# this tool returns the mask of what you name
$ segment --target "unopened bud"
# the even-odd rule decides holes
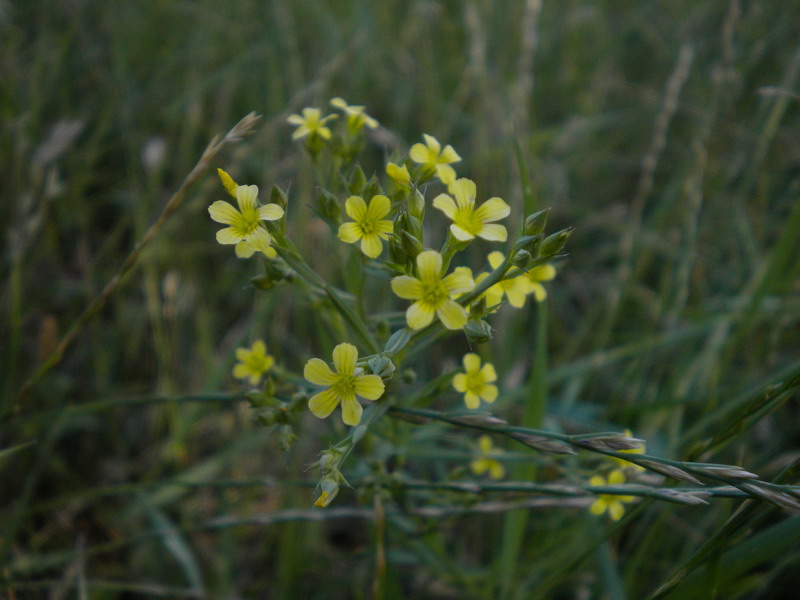
[[[525,235],[532,236],[538,235],[544,231],[550,211],[550,207],[532,214],[527,217],[525,221],[524,231]]]
[[[421,221],[423,220],[425,211],[425,200],[423,195],[419,190],[415,190],[413,194],[410,195],[408,202],[409,210],[409,214],[413,217]]]
[[[470,342],[477,344],[485,343],[491,340],[493,336],[493,331],[491,326],[483,318],[476,321],[470,320],[464,328],[464,331]]]
[[[288,452],[291,448],[292,445],[296,442],[298,438],[296,434],[294,434],[290,425],[285,425],[280,428],[280,431],[278,445],[284,452]]]
[[[284,191],[277,185],[273,185],[270,194],[269,202],[276,204],[285,210],[288,203],[288,199]]]
[[[363,190],[363,196],[370,199],[378,195],[384,195],[384,192],[377,178],[373,176],[366,184]]]
[[[314,504],[315,507],[320,508],[326,507],[331,503],[338,493],[339,489],[339,484],[334,477],[324,477],[320,483],[320,488],[321,492]]]
[[[368,365],[372,373],[384,379],[391,379],[396,369],[394,364],[387,356],[376,356],[368,361]]]
[[[518,252],[522,250],[525,250],[530,253],[532,257],[537,257],[539,252],[543,236],[540,234],[530,236],[523,236],[518,239],[514,245],[514,251]]]
[[[420,240],[407,231],[402,231],[400,235],[403,249],[407,257],[412,261],[416,259],[417,255],[421,253],[424,249],[424,248]]]
[[[541,251],[541,257],[548,257],[553,256],[561,252],[574,231],[574,228],[567,228],[549,236],[542,242]]]
[[[323,189],[320,189],[317,200],[317,209],[322,216],[332,220],[338,219],[341,213],[341,208],[339,202],[335,196]]]
[[[229,174],[218,167],[217,172],[219,177],[223,185],[226,190],[232,197],[236,198],[236,190],[238,186]]]
[[[512,259],[512,263],[523,271],[527,270],[528,267],[532,260],[532,256],[530,252],[525,249],[521,249],[515,253]]]
[[[367,178],[360,164],[356,164],[350,177],[349,188],[352,195],[361,195],[362,192],[367,184]]]

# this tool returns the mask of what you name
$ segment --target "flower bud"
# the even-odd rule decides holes
[[[491,340],[493,336],[493,331],[489,323],[482,319],[476,320],[470,320],[465,327],[464,331],[470,342],[477,344],[485,343]]]
[[[512,264],[524,271],[526,271],[532,260],[532,256],[530,252],[526,249],[522,249],[517,251],[514,255],[512,259]]]
[[[315,507],[320,508],[326,507],[331,503],[338,493],[339,489],[339,483],[332,477],[324,477],[320,484],[320,488],[321,492],[314,504]]]
[[[232,197],[236,198],[236,190],[238,186],[229,174],[218,167],[217,172],[219,177],[223,185],[226,190]]]
[[[532,214],[527,217],[525,221],[524,231],[525,235],[534,236],[542,233],[545,229],[550,210],[550,207]]]
[[[362,191],[367,184],[367,178],[360,164],[356,164],[350,177],[349,188],[351,194],[360,196],[362,195]]]
[[[368,361],[368,365],[372,373],[381,377],[381,378],[386,380],[391,379],[396,369],[394,364],[387,356],[376,356]]]
[[[337,220],[341,213],[341,207],[337,198],[326,190],[320,189],[317,200],[317,208],[320,214],[324,217],[331,220]]]
[[[270,193],[269,202],[276,204],[285,210],[288,203],[288,199],[284,191],[277,185],[273,185]]]
[[[548,237],[542,242],[541,251],[541,257],[551,257],[561,252],[574,231],[571,227],[560,231]]]
[[[419,190],[415,190],[413,194],[409,197],[408,204],[409,215],[421,221],[423,220],[425,211],[425,200],[423,195]]]

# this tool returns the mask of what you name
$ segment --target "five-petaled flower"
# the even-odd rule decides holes
[[[461,161],[461,158],[450,144],[443,149],[437,139],[427,134],[422,134],[425,140],[425,144],[419,143],[414,144],[410,150],[410,156],[413,161],[419,164],[423,165],[423,171],[428,176],[435,174],[439,177],[442,182],[449,186],[454,181],[456,176],[455,171],[449,164]]]
[[[445,327],[452,330],[464,328],[468,319],[465,308],[457,303],[454,298],[474,288],[474,282],[469,267],[459,267],[445,277],[441,277],[442,265],[442,255],[432,249],[418,253],[416,260],[418,277],[404,276],[395,277],[391,283],[393,292],[402,299],[416,300],[407,310],[406,315],[408,326],[415,330],[422,329],[431,323],[436,313]]]
[[[339,227],[338,236],[341,240],[347,243],[354,243],[361,239],[361,251],[370,258],[376,258],[381,254],[382,248],[381,239],[386,240],[393,231],[393,221],[383,219],[389,212],[391,208],[390,200],[385,195],[376,195],[370,200],[369,207],[360,196],[350,196],[345,203],[345,210],[354,221],[344,223]]]
[[[607,510],[612,520],[617,521],[622,517],[625,511],[623,503],[635,501],[634,496],[600,494],[590,507],[590,512],[595,515],[602,515]],[[590,480],[590,485],[596,487],[602,487],[608,485],[612,486],[621,484],[625,482],[625,478],[624,473],[620,470],[615,470],[611,472],[607,481],[601,476],[593,476]]]
[[[336,346],[333,351],[333,360],[336,370],[335,374],[324,361],[318,358],[312,358],[305,364],[304,375],[306,380],[316,385],[326,386],[326,389],[313,396],[307,404],[313,415],[321,419],[329,416],[341,402],[343,423],[356,427],[360,422],[363,409],[357,400],[356,395],[368,400],[375,401],[383,395],[385,387],[381,377],[371,374],[362,374],[361,368],[357,369],[358,351],[352,344],[343,343]]]
[[[503,478],[505,474],[505,470],[503,466],[495,457],[503,453],[498,449],[494,449],[489,435],[484,435],[479,438],[479,444],[480,452],[479,457],[471,462],[471,469],[476,475],[480,475],[488,471],[491,478],[497,480]]]
[[[343,98],[337,97],[330,100],[331,105],[343,111],[347,116],[347,121],[348,129],[351,134],[357,134],[365,125],[372,129],[376,128],[379,124],[376,120],[365,113],[365,106],[360,106],[348,105]]]
[[[252,343],[251,349],[243,348],[236,349],[236,357],[239,362],[234,367],[233,372],[233,376],[238,379],[249,379],[250,384],[254,385],[258,384],[264,373],[270,370],[274,363],[273,357],[267,354],[265,342],[258,340]]]
[[[303,108],[302,115],[294,114],[287,118],[288,123],[298,126],[292,135],[292,139],[299,139],[304,137],[317,135],[325,139],[331,139],[331,130],[324,125],[330,120],[336,119],[338,116],[334,114],[321,118],[321,110],[316,108]]]
[[[533,293],[536,300],[540,302],[546,299],[547,293],[541,282],[553,280],[556,275],[556,270],[551,264],[544,264],[534,267],[528,271],[526,276],[529,282],[530,288],[530,293]]]
[[[482,368],[480,357],[474,353],[467,353],[463,358],[464,373],[459,373],[454,376],[452,384],[457,391],[464,394],[464,400],[467,407],[471,409],[478,408],[481,399],[492,404],[498,396],[498,388],[494,383],[497,379],[496,371],[492,363],[485,363]]]
[[[505,226],[491,223],[509,216],[510,208],[506,202],[498,197],[490,198],[479,207],[475,208],[476,186],[474,182],[464,177],[455,181],[451,187],[455,200],[449,195],[444,193],[437,196],[433,201],[433,206],[441,211],[454,222],[449,228],[453,236],[460,241],[470,241],[477,236],[488,241],[497,241],[502,242],[507,239],[507,231]]]
[[[497,306],[501,302],[504,295],[508,298],[509,303],[516,308],[523,308],[526,297],[531,291],[531,284],[528,278],[524,275],[517,276],[502,280],[488,288],[483,294],[486,298],[486,307],[491,308]],[[501,252],[496,251],[489,254],[488,261],[492,269],[496,269],[504,262],[505,258]],[[476,278],[476,285],[480,284],[485,278],[489,276],[489,273],[481,273]]]
[[[257,201],[258,187],[254,185],[237,185],[234,190],[239,209],[227,202],[219,200],[213,203],[208,209],[211,218],[215,221],[229,226],[217,231],[216,238],[220,244],[235,244],[236,255],[242,258],[248,258],[256,251],[260,251],[273,258],[276,254],[274,249],[270,247],[271,237],[265,228],[260,225],[261,220],[271,221],[280,219],[284,214],[283,209],[276,204],[270,204],[259,206]]]

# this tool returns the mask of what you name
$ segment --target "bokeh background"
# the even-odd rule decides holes
[[[457,169],[490,195],[503,196],[521,215],[523,194],[515,147],[518,143],[531,177],[535,209],[551,207],[550,228],[576,227],[546,303],[521,313],[503,309],[490,351],[507,394],[497,411],[512,420],[531,393],[547,397],[547,428],[634,431],[655,454],[684,459],[713,433],[743,422],[730,440],[703,459],[740,464],[769,480],[797,458],[800,423],[793,382],[800,374],[800,40],[800,3],[780,0],[526,0],[391,0],[193,1],[0,0],[0,178],[2,415],[0,453],[0,594],[10,598],[368,598],[373,574],[374,526],[355,494],[345,492],[336,502],[355,511],[308,522],[314,481],[304,469],[335,435],[313,423],[287,456],[245,403],[223,400],[240,387],[229,377],[236,346],[262,336],[279,361],[295,369],[320,348],[310,306],[285,289],[257,295],[249,285],[255,267],[217,245],[206,207],[223,194],[212,170],[195,185],[110,302],[80,333],[61,362],[22,397],[18,391],[117,270],[208,145],[252,110],[264,116],[254,135],[220,153],[214,165],[266,190],[275,182],[290,191],[290,226],[311,264],[336,278],[330,233],[309,208],[316,190],[309,163],[291,141],[286,116],[340,95],[380,120],[361,163],[369,175],[427,133],[454,145],[464,159]],[[531,512],[513,557],[503,515],[394,520],[387,535],[387,598],[645,598],[723,524],[738,504],[728,499],[703,508],[650,504],[621,528],[565,506]],[[748,527],[670,598],[791,598],[798,582],[798,516],[763,505]],[[431,434],[417,445],[423,467],[445,475],[457,462],[450,453],[431,466],[441,441]],[[419,373],[424,377],[461,355],[444,347]],[[784,384],[779,399],[758,403],[775,384]]]

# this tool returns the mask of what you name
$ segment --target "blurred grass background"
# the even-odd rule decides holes
[[[211,137],[225,132],[250,110],[265,115],[255,135],[216,158],[240,182],[291,189],[290,228],[316,268],[334,275],[328,231],[307,208],[316,192],[310,169],[290,140],[285,116],[338,95],[362,105],[382,123],[362,164],[369,174],[386,155],[398,157],[425,132],[453,145],[464,158],[458,169],[488,195],[503,196],[522,214],[522,186],[513,144],[520,142],[530,173],[536,208],[552,207],[551,228],[577,227],[546,304],[524,312],[502,312],[490,350],[506,393],[497,410],[508,418],[539,424],[543,415],[524,410],[527,401],[547,398],[546,427],[634,431],[655,455],[734,462],[770,480],[798,458],[799,410],[791,399],[800,371],[800,82],[800,3],[775,1],[422,1],[194,1],[0,0],[0,189],[2,193],[2,415],[0,469],[2,594],[10,598],[369,598],[375,552],[370,506],[343,494],[325,522],[299,521],[313,498],[304,469],[331,435],[314,424],[286,457],[249,409],[213,393],[238,389],[229,376],[235,346],[262,336],[280,362],[297,369],[310,355],[315,325],[288,289],[256,296],[247,285],[255,267],[215,244],[206,207],[223,194],[211,173],[195,186],[118,293],[77,339],[61,363],[22,399],[18,390],[119,267],[195,163]],[[644,598],[674,573],[729,517],[739,501],[723,500],[701,508],[645,503],[618,526],[565,506],[522,513],[391,520],[387,535],[387,598]],[[759,504],[749,509],[747,527],[727,536],[670,598],[792,598],[800,579],[799,517]],[[427,427],[417,440],[421,461],[434,454],[447,430]],[[443,350],[435,365],[458,360]]]

